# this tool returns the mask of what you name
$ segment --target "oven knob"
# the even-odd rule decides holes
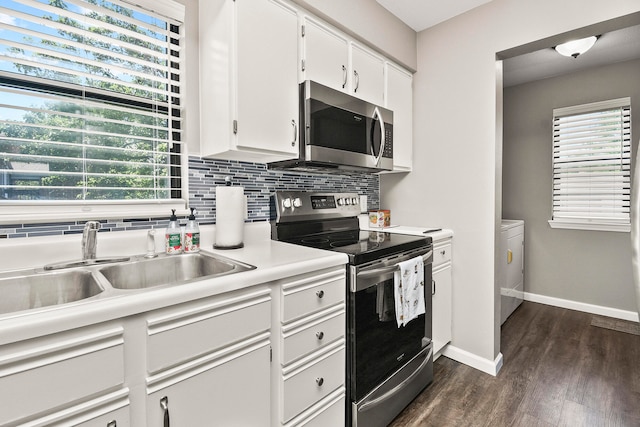
[[[357,205],[359,204],[358,200],[359,199],[355,197],[353,198],[352,199],[352,205]]]
[[[288,209],[292,207],[292,202],[290,198],[285,198],[282,203],[284,208]]]
[[[302,206],[302,200],[299,198],[295,198],[293,201],[293,206],[296,208],[298,208]]]
[[[341,198],[338,198],[337,200],[337,204],[340,206],[344,206],[345,204],[345,199]]]
[[[346,198],[345,201],[345,205],[349,206],[351,204],[351,200],[350,198]]]

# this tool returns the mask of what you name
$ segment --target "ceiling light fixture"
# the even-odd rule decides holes
[[[557,45],[554,49],[560,54],[567,57],[571,57],[576,58],[580,55],[584,53],[592,47],[595,43],[598,37],[596,36],[591,36],[586,38],[571,41],[561,44]]]

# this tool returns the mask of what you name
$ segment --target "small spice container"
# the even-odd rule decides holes
[[[391,226],[390,215],[390,210],[376,210],[374,211],[369,211],[369,226],[373,228],[382,228]]]

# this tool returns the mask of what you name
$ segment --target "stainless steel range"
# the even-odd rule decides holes
[[[421,258],[424,269],[424,283],[432,284],[432,238],[372,231],[359,230],[359,197],[356,193],[296,192],[281,191],[271,197],[271,217],[272,239],[296,244],[345,253],[349,258],[347,269],[347,356],[346,365],[347,405],[345,409],[346,425],[371,427],[385,426],[433,380],[431,286],[424,286],[425,313],[398,327],[394,299],[394,276],[398,270],[400,262]]]

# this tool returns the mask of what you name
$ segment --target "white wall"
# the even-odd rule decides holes
[[[382,207],[392,209],[393,222],[414,225],[443,226],[454,230],[453,274],[453,345],[490,363],[499,356],[499,319],[496,315],[499,302],[494,283],[494,269],[496,228],[500,214],[496,199],[501,193],[500,151],[501,137],[497,121],[502,119],[496,89],[496,53],[558,34],[631,13],[640,11],[640,3],[636,0],[621,0],[613,2],[590,0],[495,0],[474,10],[419,33],[417,45],[418,56],[417,69],[414,79],[414,168],[412,173],[401,176],[385,176],[381,177]]]

